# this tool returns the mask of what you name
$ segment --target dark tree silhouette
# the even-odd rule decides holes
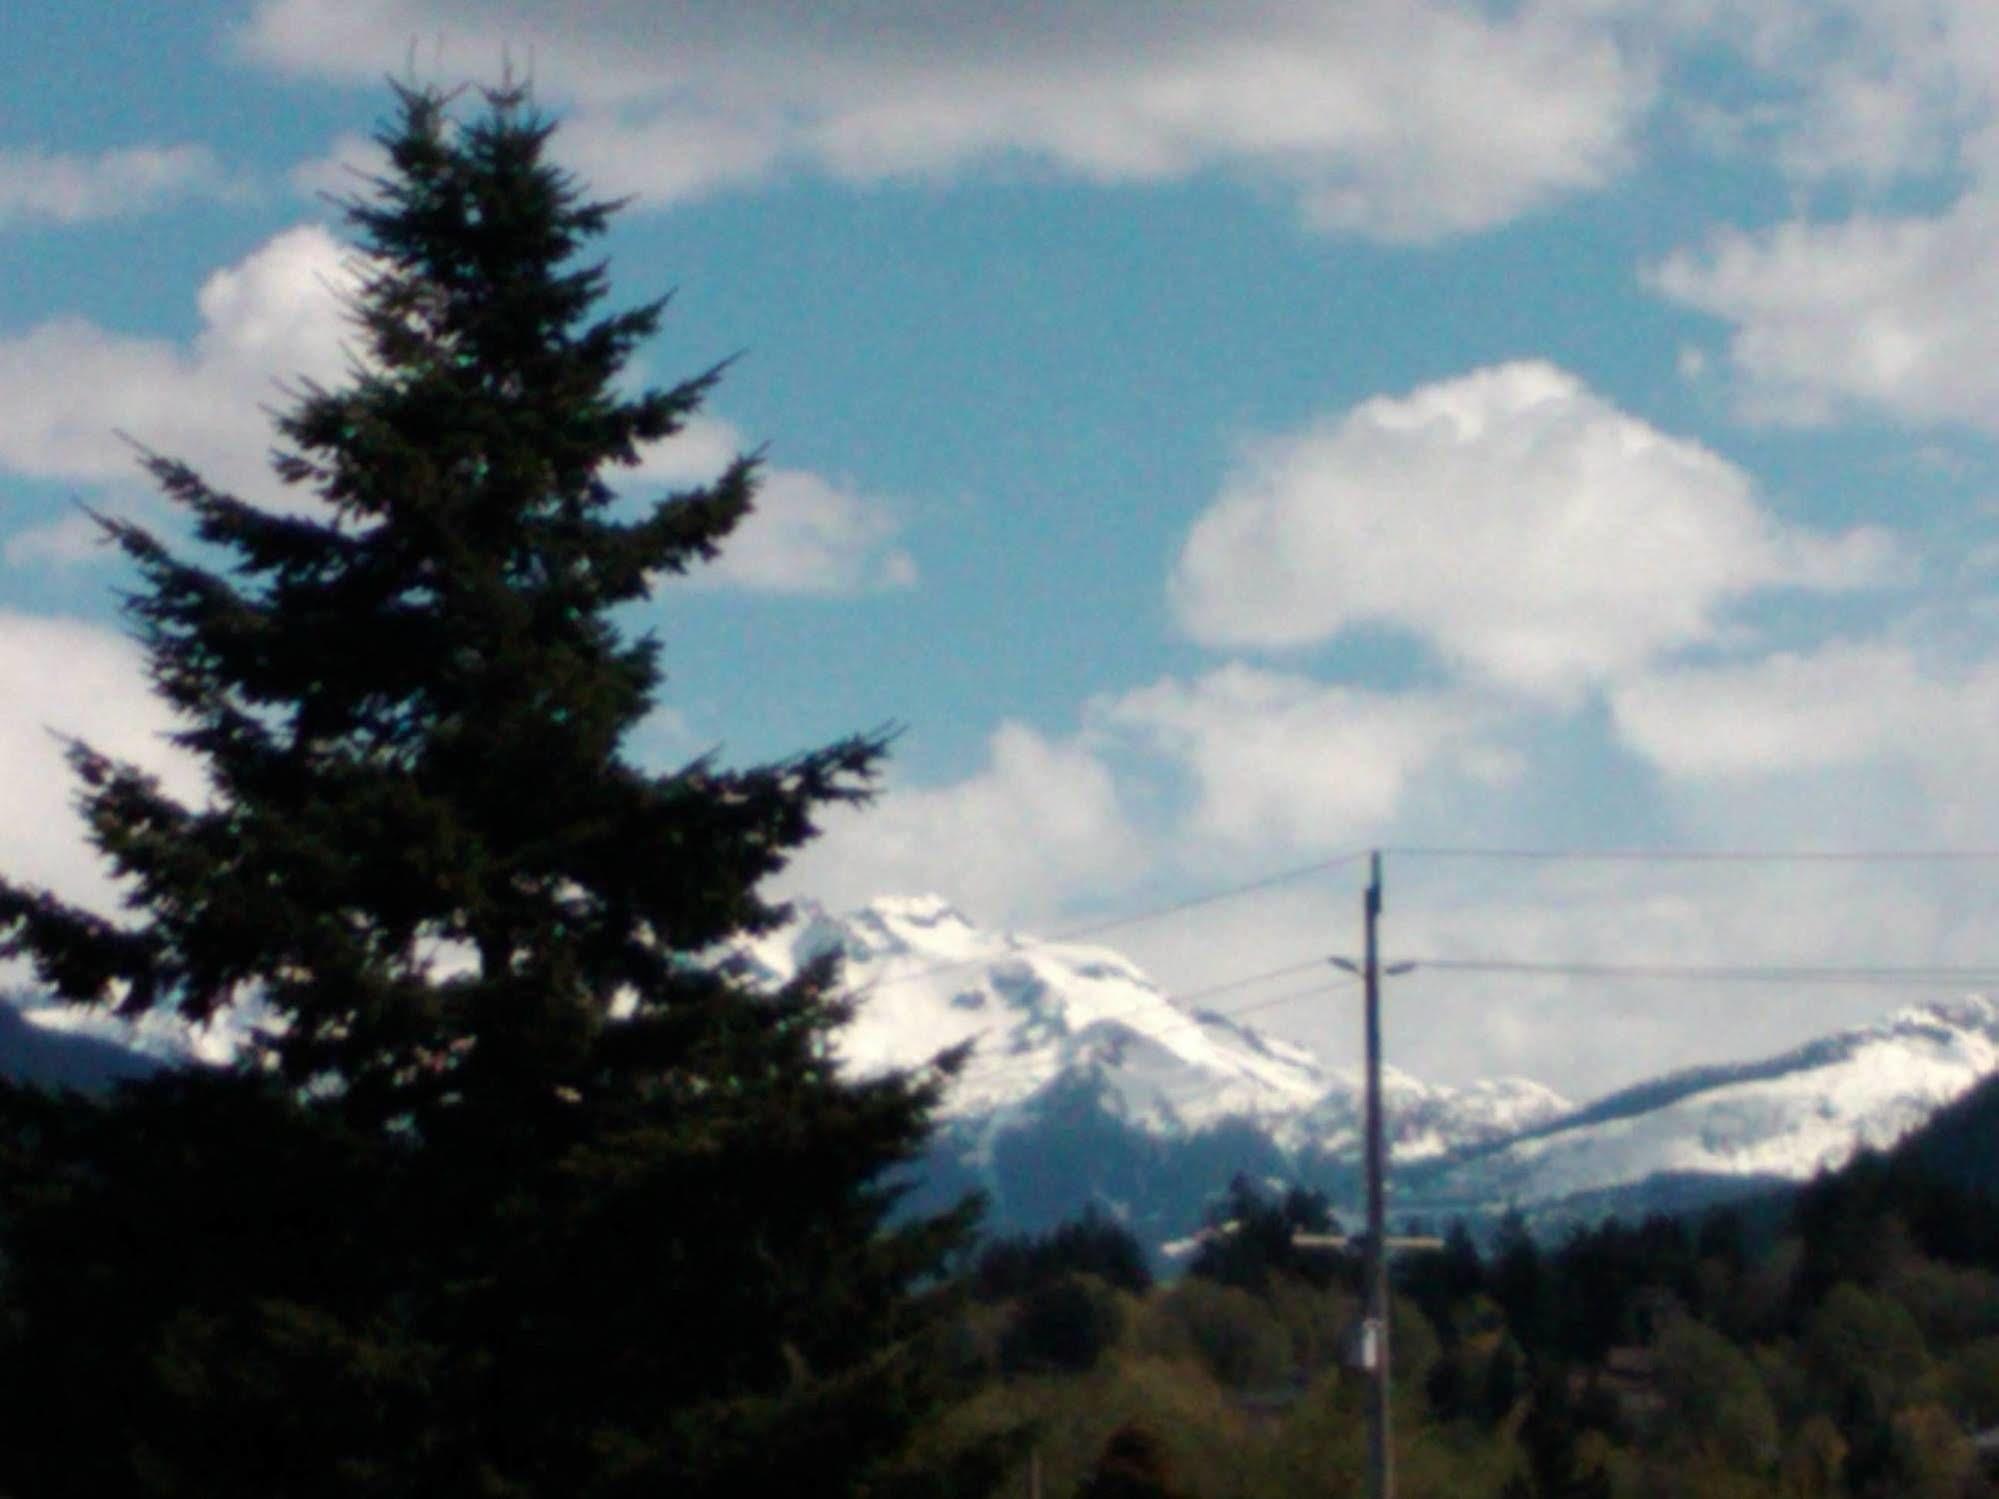
[[[381,138],[390,166],[346,215],[359,240],[355,368],[339,388],[301,388],[278,418],[277,475],[312,503],[275,513],[219,491],[170,456],[143,459],[200,544],[181,548],[128,520],[103,522],[137,573],[126,611],[213,794],[195,806],[81,743],[70,748],[93,838],[131,896],[119,919],[0,882],[0,953],[25,956],[61,1000],[201,1019],[253,998],[274,1020],[231,1070],[183,1070],[97,1103],[8,1091],[0,1117],[8,1278],[0,1493],[564,1495],[882,1492],[925,1399],[904,1348],[919,1311],[913,1290],[969,1232],[969,1209],[890,1226],[895,1174],[924,1138],[936,1078],[843,1079],[828,1040],[846,1013],[829,964],[763,988],[714,955],[786,914],[758,893],[831,805],[868,796],[886,743],[877,731],[745,770],[703,759],[657,774],[622,753],[662,682],[659,642],[621,630],[616,611],[710,557],[753,507],[758,464],[739,458],[714,483],[639,504],[611,481],[696,412],[719,372],[631,394],[620,373],[659,324],[663,303],[605,312],[606,269],[582,257],[614,213],[548,161],[549,125],[509,86],[461,124],[449,96],[407,89]]]

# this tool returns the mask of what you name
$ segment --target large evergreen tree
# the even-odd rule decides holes
[[[126,609],[212,791],[195,806],[81,743],[71,750],[92,835],[130,896],[115,919],[0,881],[0,952],[27,957],[62,1000],[200,1019],[253,999],[274,1021],[229,1070],[186,1069],[97,1102],[8,1093],[0,1155],[7,1271],[0,1493],[571,1495],[885,1492],[924,1394],[904,1350],[920,1285],[967,1229],[966,1212],[893,1225],[894,1172],[922,1143],[935,1079],[843,1080],[828,1041],[845,1013],[828,966],[775,990],[755,987],[717,954],[785,914],[758,893],[830,803],[866,797],[885,744],[872,733],[746,771],[700,761],[654,774],[621,751],[662,681],[657,642],[622,632],[614,611],[711,556],[752,507],[755,461],[644,507],[624,503],[610,480],[684,425],[717,376],[627,395],[619,373],[660,321],[662,303],[607,313],[605,267],[579,258],[613,213],[547,160],[549,129],[518,90],[502,89],[462,123],[445,95],[408,89],[382,138],[390,168],[346,213],[359,238],[356,363],[339,388],[304,387],[278,421],[277,475],[319,503],[275,513],[219,491],[169,456],[143,460],[202,544],[176,548],[134,522],[104,522],[138,574]]]

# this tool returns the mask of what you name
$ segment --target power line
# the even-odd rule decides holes
[[[1358,862],[1367,856],[1367,850],[1356,849],[1239,884],[1219,889],[1157,908],[1073,929],[1046,940],[1051,941],[1070,941],[1218,903]]]
[[[854,988],[852,997],[858,998],[875,991],[936,976],[992,966],[1030,952],[1077,941],[1219,903],[1355,863],[1366,856],[1366,850],[1353,850],[1331,857],[1177,901],[1114,918],[1060,930],[1048,936],[1016,939],[1007,951],[987,957],[949,961],[904,973],[880,976]]]
[[[1957,864],[1999,862],[1999,849],[1942,849],[1920,848],[1856,850],[1774,849],[1686,849],[1633,847],[1591,848],[1423,845],[1385,845],[1382,854],[1408,858],[1464,861],[1680,863],[1685,864]],[[873,991],[947,974],[985,968],[1045,948],[1079,941],[1221,903],[1359,862],[1369,851],[1356,849],[1180,900],[1113,918],[1061,929],[1045,937],[1016,938],[1005,952],[985,957],[955,960],[869,980],[851,991],[857,999]]]
[[[1389,845],[1382,852],[1400,857],[1436,859],[1559,862],[1756,863],[1958,863],[1999,862],[1999,849],[1886,849],[1864,850],[1612,848],[1499,847],[1409,845]]]
[[[1526,975],[1740,982],[1815,982],[1934,986],[1959,983],[1999,985],[1999,964],[1980,967],[1946,966],[1683,964],[1629,964],[1560,960],[1540,961],[1494,958],[1418,958],[1410,960],[1416,969]]]

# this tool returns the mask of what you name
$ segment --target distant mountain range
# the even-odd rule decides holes
[[[805,904],[790,927],[744,946],[739,960],[757,976],[776,982],[824,952],[839,951],[858,1014],[838,1042],[843,1062],[860,1073],[921,1066],[948,1048],[970,1045],[971,1055],[945,1097],[934,1147],[913,1181],[918,1203],[984,1191],[996,1229],[1045,1228],[1095,1202],[1119,1213],[1153,1244],[1184,1234],[1237,1173],[1326,1189],[1343,1216],[1357,1213],[1362,1080],[1228,1015],[1175,1001],[1124,956],[1102,945],[1044,942],[980,927],[937,897],[884,898],[839,917]],[[1865,1147],[1889,1148],[1954,1103],[1967,1120],[1941,1149],[1954,1163],[1979,1158],[1999,1105],[1968,1102],[1980,1081],[1999,1072],[1999,1005],[1974,997],[1908,1010],[1759,1061],[1678,1071],[1578,1106],[1527,1078],[1499,1078],[1460,1088],[1432,1086],[1391,1067],[1383,1075],[1394,1169],[1390,1208],[1397,1220],[1490,1222],[1513,1208],[1544,1224],[1661,1209],[1677,1212],[1807,1179]],[[160,1065],[158,1034],[136,1049],[61,1029],[12,1005],[0,1005],[0,1076],[89,1088]]]
[[[1234,1018],[1175,1002],[1122,955],[1100,946],[1035,941],[978,927],[939,898],[884,898],[843,917],[806,907],[796,925],[753,946],[751,961],[773,979],[831,947],[840,950],[861,1010],[841,1049],[857,1070],[920,1065],[945,1047],[972,1041],[975,1053],[944,1106],[945,1126],[928,1172],[934,1190],[976,1186],[989,1194],[1001,1226],[1042,1227],[1097,1199],[1163,1238],[1185,1230],[1236,1170],[1324,1187],[1347,1213],[1357,1204],[1361,1079]],[[1395,1165],[1391,1202],[1398,1219],[1493,1218],[1516,1207],[1540,1222],[1702,1205],[1809,1178],[1865,1147],[1890,1147],[1999,1069],[1999,1004],[1973,997],[1907,1010],[1763,1060],[1675,1072],[1578,1106],[1526,1078],[1500,1078],[1461,1088],[1433,1087],[1390,1067],[1384,1071],[1387,1123]]]
[[[105,1036],[61,1029],[32,1019],[24,998],[0,999],[0,1079],[89,1092],[101,1090],[120,1080],[142,1076],[163,1065],[161,1058],[138,1047]]]

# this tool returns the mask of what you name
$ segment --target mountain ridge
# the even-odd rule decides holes
[[[841,1053],[858,1066],[920,1063],[897,1032],[982,1043],[944,1107],[945,1136],[959,1153],[947,1172],[981,1187],[1009,1209],[1035,1201],[1034,1218],[1059,1213],[1031,1179],[1038,1174],[1144,1220],[1198,1212],[1191,1167],[1175,1161],[1180,1148],[1214,1168],[1220,1131],[1236,1142],[1245,1170],[1305,1179],[1348,1205],[1357,1196],[1362,1080],[1217,1009],[1178,1004],[1128,959],[1108,948],[985,931],[938,897],[889,897],[842,918],[812,907],[797,929],[815,936],[766,964],[773,978],[809,950],[840,946],[859,1005],[856,1039]],[[1891,1145],[1999,1068],[1999,1004],[1971,995],[1833,1032],[1771,1056],[1685,1068],[1576,1104],[1525,1078],[1496,1079],[1444,1089],[1387,1066],[1382,1074],[1393,1161],[1391,1209],[1402,1216],[1500,1215],[1511,1207],[1640,1210],[1650,1201],[1678,1207],[1806,1179],[1865,1148]],[[1141,1201],[1153,1182],[1176,1181],[1170,1213]],[[1095,1175],[1081,1155],[1093,1149],[1105,1164]],[[994,1175],[1010,1160],[1017,1179]]]

